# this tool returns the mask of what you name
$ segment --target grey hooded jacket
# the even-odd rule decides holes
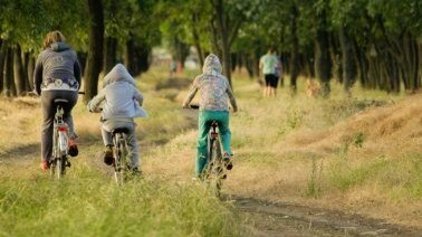
[[[42,90],[65,90],[78,91],[81,79],[81,69],[75,51],[70,48],[66,43],[62,42],[50,44],[50,47],[41,52],[37,59],[33,79],[36,94],[40,94]]]
[[[102,108],[102,117],[104,120],[115,119],[120,119],[140,117],[146,117],[146,112],[140,107],[143,103],[143,96],[137,89],[133,78],[122,64],[117,64],[105,77],[106,81],[105,86],[88,104],[89,111],[95,112],[99,112],[101,106]]]

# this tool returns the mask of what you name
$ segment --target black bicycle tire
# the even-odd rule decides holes
[[[50,176],[53,177],[55,176],[56,160],[54,157],[53,159],[48,162],[50,162],[49,165],[50,172]]]
[[[218,162],[218,157],[219,141],[218,139],[212,138],[210,136],[209,143],[208,162],[206,171],[209,188],[211,189],[212,193],[218,197],[220,196],[221,184],[221,180],[215,169],[219,166]]]
[[[62,170],[63,169],[62,164],[62,160],[61,158],[57,158],[56,161],[56,174],[58,179],[61,179],[63,175]]]
[[[124,144],[121,142],[125,140],[123,134],[115,134],[113,139],[115,147],[115,153],[114,157],[115,161],[115,176],[116,182],[119,186],[120,185],[124,183],[125,167],[124,168],[125,163],[122,158],[123,158]]]
[[[207,163],[205,169],[205,174],[203,174],[204,178],[203,176],[204,179],[209,179],[210,176],[212,171],[212,162],[213,150],[213,146],[215,139],[211,138],[211,137],[209,134],[207,145],[208,143],[207,151],[208,149]]]

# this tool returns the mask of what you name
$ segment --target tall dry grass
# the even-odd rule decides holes
[[[99,114],[89,114],[80,99],[73,112],[77,132],[80,155],[70,160],[72,164],[64,180],[57,182],[39,170],[40,156],[40,129],[41,117],[39,98],[0,99],[0,117],[3,121],[0,125],[1,138],[0,145],[0,236],[237,236],[241,235],[238,217],[233,213],[231,204],[220,201],[203,186],[191,181],[181,182],[177,179],[173,179],[154,165],[165,161],[161,157],[166,149],[160,146],[170,141],[185,130],[192,128],[192,122],[185,119],[177,103],[168,99],[166,94],[155,90],[155,83],[166,78],[160,73],[154,70],[140,79],[139,86],[145,97],[144,105],[149,113],[149,118],[137,120],[137,135],[141,149],[142,168],[145,178],[134,180],[122,187],[116,186],[113,180],[111,167],[106,167],[102,162],[101,155],[103,147],[100,130]],[[190,173],[186,170],[186,175],[190,178]]]
[[[333,83],[332,95],[328,99],[310,98],[305,95],[304,80],[300,79],[298,94],[292,97],[288,88],[280,88],[275,99],[262,97],[261,89],[255,81],[247,79],[245,75],[236,73],[233,80],[234,89],[241,111],[231,116],[232,144],[234,152],[234,169],[225,183],[223,193],[261,199],[278,200],[336,209],[378,217],[386,218],[393,222],[416,226],[420,226],[422,205],[421,129],[422,125],[420,104],[422,99],[421,94],[411,97],[389,95],[354,88],[352,97],[343,96],[341,86]],[[147,185],[162,184],[172,198],[165,201],[179,205],[179,192],[187,192],[192,188],[193,196],[198,190],[191,184],[196,146],[196,112],[180,109],[180,103],[187,91],[186,82],[192,79],[195,72],[189,72],[189,77],[178,75],[183,82],[173,84],[167,80],[163,70],[152,70],[139,79],[139,88],[145,95],[145,107],[151,116],[144,120],[138,120],[137,134],[141,145],[142,169],[148,179]],[[38,162],[39,158],[39,107],[24,105],[25,110],[13,109],[21,102],[0,100],[0,116],[5,122],[0,125],[1,133],[25,134],[25,141],[15,136],[0,141],[1,155],[0,171],[4,177],[20,178],[26,180],[39,180]],[[82,103],[75,108],[75,119],[80,136],[81,157],[75,163],[75,172],[70,171],[69,176],[76,179],[89,167],[91,179],[110,180],[104,173],[99,155],[103,148],[99,131],[99,115],[87,113]],[[210,201],[215,209],[230,226],[236,218],[227,214],[231,209],[223,204]],[[192,221],[204,217],[193,211],[188,219]],[[181,201],[193,209],[200,207],[191,204],[188,198]],[[207,233],[208,229],[201,229],[205,232],[189,232],[192,236]],[[168,215],[179,219],[178,209]],[[186,229],[182,223],[178,233],[184,234]],[[223,233],[238,234],[236,225],[234,230]],[[20,153],[24,159],[19,163],[16,158]],[[29,113],[31,120],[25,123]],[[7,187],[13,187],[12,180]],[[149,209],[153,213],[159,210]],[[203,196],[204,200],[212,197]],[[167,185],[178,187],[173,189]]]

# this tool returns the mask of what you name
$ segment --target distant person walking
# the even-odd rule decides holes
[[[268,52],[263,56],[260,58],[259,67],[262,72],[264,76],[265,82],[265,87],[263,93],[264,97],[269,96],[276,96],[276,90],[278,83],[279,77],[278,79],[277,73],[279,62],[278,58],[275,56],[273,47],[272,49],[271,47]]]
[[[78,155],[78,150],[75,141],[77,137],[75,131],[71,112],[77,101],[79,88],[81,77],[81,72],[79,63],[75,51],[70,48],[65,42],[65,38],[60,31],[52,31],[47,34],[43,43],[43,50],[38,57],[36,63],[33,80],[36,93],[41,96],[41,105],[43,116],[41,142],[41,151],[42,159],[41,168],[45,171],[49,169],[52,152],[53,123],[56,110],[54,102],[55,99],[64,99],[69,102],[63,107],[64,111],[64,119],[69,127],[69,155],[74,156]]]

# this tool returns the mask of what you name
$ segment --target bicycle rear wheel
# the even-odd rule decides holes
[[[56,158],[52,159],[54,160],[48,161],[50,162],[49,166],[50,172],[50,176],[53,177],[55,176],[56,172]]]
[[[209,157],[210,158],[207,171],[208,175],[208,179],[211,190],[218,198],[219,198],[221,189],[223,176],[222,155],[220,143],[221,142],[217,139],[210,139],[210,145],[209,143],[210,148]]]
[[[58,158],[56,158],[56,170],[57,178],[60,179],[65,175],[66,167],[66,162],[67,158],[64,154],[62,157]]]
[[[115,180],[118,185],[122,185],[125,181],[128,171],[126,158],[127,156],[127,146],[125,140],[125,136],[122,134],[116,134],[114,143],[115,143],[114,157],[115,161]]]

